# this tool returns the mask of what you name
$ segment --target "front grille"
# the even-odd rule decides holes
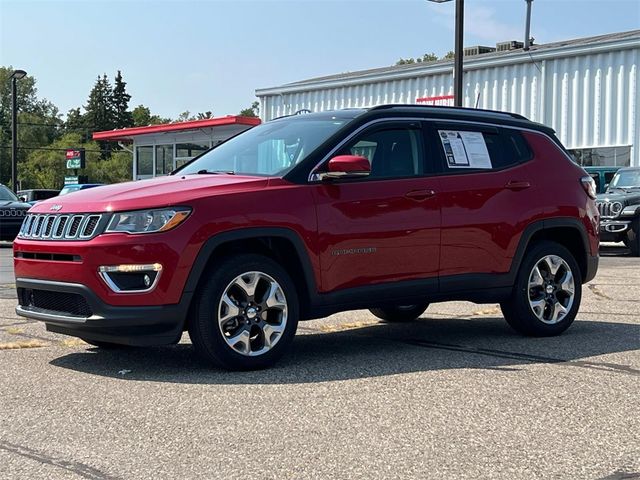
[[[68,316],[85,317],[90,317],[93,313],[91,308],[85,298],[80,294],[36,289],[18,288],[18,300],[20,305],[26,309],[32,309],[42,310],[56,314],[60,314]]]
[[[20,238],[36,240],[87,240],[94,237],[98,233],[100,222],[102,215],[98,214],[77,214],[73,215],[63,214],[28,214],[23,223],[18,236]]]
[[[0,217],[5,217],[22,218],[26,215],[27,211],[27,209],[21,209],[11,208],[9,209],[0,209]]]
[[[617,218],[622,211],[623,207],[622,203],[617,201],[612,202],[608,201],[597,201],[596,204],[601,218]]]

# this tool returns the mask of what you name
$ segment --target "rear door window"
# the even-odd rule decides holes
[[[462,173],[470,171],[483,171],[504,169],[527,161],[532,158],[531,149],[519,130],[468,124],[437,124],[433,126],[437,146],[442,158],[442,170],[447,173]]]

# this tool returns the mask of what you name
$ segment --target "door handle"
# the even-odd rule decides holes
[[[423,201],[436,195],[435,191],[431,190],[413,190],[406,193],[404,197],[417,201]]]
[[[530,182],[526,181],[520,181],[510,180],[505,186],[506,189],[517,191],[518,190],[523,190],[531,187],[531,186]]]

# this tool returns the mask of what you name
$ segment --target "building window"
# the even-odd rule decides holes
[[[138,177],[143,176],[153,176],[153,146],[138,146],[136,149],[136,160],[137,158],[136,172]]]
[[[623,167],[630,166],[631,150],[631,146],[620,146],[616,147],[607,147],[595,148],[577,149],[569,150],[578,164],[582,166],[606,166]]]
[[[210,148],[208,142],[204,142],[200,143],[180,143],[176,144],[176,157],[179,158],[183,157],[192,158],[204,152]]]
[[[170,173],[173,169],[173,144],[167,145],[156,145],[156,159],[155,176],[164,175]]]

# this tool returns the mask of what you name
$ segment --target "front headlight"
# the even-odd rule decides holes
[[[172,208],[155,209],[124,212],[119,212],[114,214],[104,233],[123,232],[134,234],[163,232],[174,228],[183,222],[191,213],[191,209],[187,207],[170,207]]]

